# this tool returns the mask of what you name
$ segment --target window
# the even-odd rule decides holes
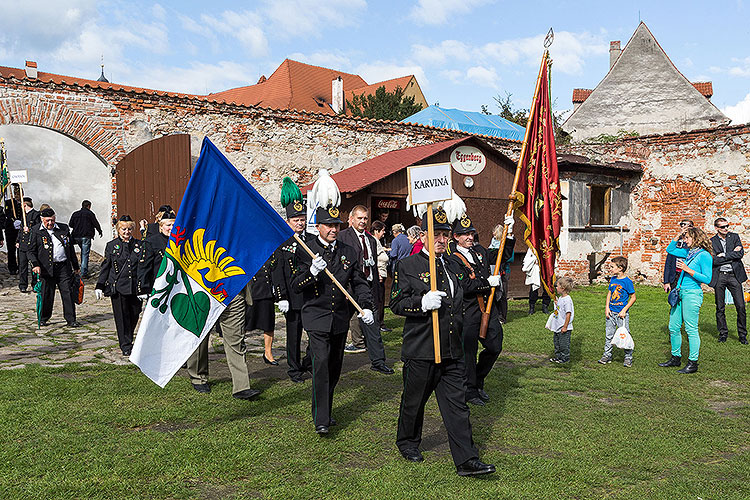
[[[610,225],[611,221],[610,217],[611,211],[611,187],[605,186],[589,185],[590,193],[590,209],[588,225]]]

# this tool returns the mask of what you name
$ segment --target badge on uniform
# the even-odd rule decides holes
[[[419,274],[419,278],[426,283],[429,283],[430,273],[428,272],[424,272]]]
[[[140,248],[136,246],[136,247],[132,250],[136,253],[140,252]]]
[[[349,263],[344,255],[342,255],[341,258],[341,262],[344,269],[345,270],[349,268],[350,267],[350,263]]]
[[[115,251],[116,250],[120,248],[120,245],[119,244],[115,244],[114,247]]]

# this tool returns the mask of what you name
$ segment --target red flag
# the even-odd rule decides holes
[[[541,282],[551,296],[554,296],[554,274],[556,257],[559,250],[559,235],[562,224],[562,203],[555,146],[554,131],[550,102],[549,67],[551,63],[547,51],[545,51],[541,67],[521,155],[519,162],[519,177],[516,193],[515,207],[518,217],[527,225],[524,236],[525,242],[536,254],[540,267]]]

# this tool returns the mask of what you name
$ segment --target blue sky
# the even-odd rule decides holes
[[[570,109],[573,87],[593,88],[607,72],[609,40],[627,42],[642,18],[680,71],[691,81],[713,81],[714,103],[737,123],[750,122],[750,7],[741,0],[723,1],[601,2],[513,2],[485,0],[318,0],[198,1],[79,0],[0,0],[4,23],[0,38],[0,65],[22,67],[26,59],[38,61],[39,70],[88,78],[98,78],[100,59],[104,57],[105,71],[112,82],[158,89],[202,94],[255,83],[261,74],[269,75],[286,57],[362,75],[368,83],[415,73],[429,104],[478,111],[483,103],[497,113],[492,97],[509,92],[516,107],[528,107],[543,48],[541,43],[550,26],[557,33],[550,52],[554,61],[552,90],[558,111]]]

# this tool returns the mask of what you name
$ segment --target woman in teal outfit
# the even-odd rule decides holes
[[[670,310],[669,326],[671,345],[671,358],[667,361],[658,365],[664,367],[677,367],[681,365],[681,349],[682,341],[681,328],[684,323],[689,345],[688,363],[678,373],[693,373],[697,371],[700,342],[698,327],[699,314],[703,299],[702,283],[707,285],[711,282],[713,262],[711,243],[705,232],[698,228],[691,227],[686,230],[683,242],[685,246],[678,249],[678,240],[673,240],[666,249],[668,253],[678,258],[677,266],[681,273],[678,284],[680,301]]]

